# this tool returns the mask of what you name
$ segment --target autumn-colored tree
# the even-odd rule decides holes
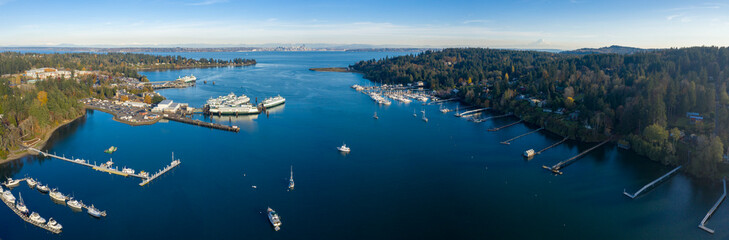
[[[126,95],[122,95],[120,98],[121,101],[128,101],[129,99],[130,98]]]
[[[152,102],[152,97],[151,99],[150,95],[146,95],[144,98],[144,103],[151,104]]]
[[[37,98],[41,103],[41,105],[45,105],[47,103],[48,99],[47,92],[45,91],[39,91],[37,94]]]

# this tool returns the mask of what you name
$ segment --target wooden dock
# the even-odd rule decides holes
[[[545,151],[549,149],[557,146],[561,144],[567,140],[569,139],[566,136],[564,139],[558,142],[543,149],[535,153],[538,154],[536,155],[540,154]]]
[[[512,138],[505,141],[502,141],[501,144],[504,144],[509,145],[511,141],[515,140],[521,137],[534,133],[544,129],[542,126],[541,128],[528,132]]]
[[[488,131],[492,131],[493,132],[498,131],[505,128],[518,124],[522,122],[523,122],[523,120],[519,120],[519,121],[514,122],[503,126],[494,128],[488,129]]]
[[[623,194],[633,199],[639,195],[644,191],[652,187],[656,184],[659,183],[664,180],[671,176],[671,175],[683,167],[679,166],[674,169],[644,186],[636,192],[633,194],[627,193],[624,188],[624,190]]]
[[[551,167],[545,166],[543,166],[543,168],[553,172],[553,173],[557,174],[561,174],[563,173],[559,170],[573,162],[591,151],[601,146],[610,141],[611,138],[608,138],[608,139],[586,150],[581,153],[561,162],[560,162],[556,164]]]
[[[470,111],[463,112],[456,116],[461,117],[465,117],[469,115],[470,115],[484,111],[491,109],[489,108],[479,108],[481,109],[468,110]]]
[[[445,102],[458,100],[458,98],[451,98],[449,99],[444,99],[436,101],[432,101],[428,103],[424,103],[423,105],[429,105]]]
[[[163,118],[175,121],[194,125],[206,127],[214,129],[216,129],[234,132],[239,132],[240,128],[236,126],[230,126],[214,123],[206,122],[198,120],[194,120],[190,118],[167,115]]]
[[[705,224],[708,220],[714,213],[721,203],[725,200],[726,196],[726,181],[727,180],[723,179],[723,193],[712,208],[709,210],[698,226],[700,228],[712,234],[715,232],[714,230],[709,228],[705,226]]]
[[[2,202],[4,203],[15,213],[22,219],[27,222],[40,228],[44,229],[53,233],[58,234],[62,231],[50,228],[46,223],[42,224],[32,221],[29,217],[25,215],[16,208],[13,203],[8,202],[3,199]]]

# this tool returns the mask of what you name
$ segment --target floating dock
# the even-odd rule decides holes
[[[493,132],[498,131],[505,128],[518,124],[522,122],[523,122],[523,120],[519,120],[519,121],[514,122],[503,126],[494,128],[488,129],[488,131],[492,131]]]
[[[534,133],[544,129],[542,126],[541,128],[528,132],[512,138],[505,141],[502,141],[501,144],[509,145],[511,141],[515,140],[521,137]]]
[[[727,180],[723,179],[723,193],[712,208],[707,213],[698,226],[700,228],[712,234],[715,232],[714,230],[709,228],[705,226],[705,224],[708,220],[714,213],[721,203],[725,200],[726,196],[726,181]]]
[[[22,219],[27,222],[38,227],[46,230],[56,234],[58,234],[62,231],[60,229],[56,229],[50,228],[47,224],[43,223],[43,224],[32,221],[29,217],[25,215],[16,208],[13,203],[8,202],[3,199],[2,202],[4,203],[14,212]]]
[[[40,150],[33,148],[27,148],[32,151],[40,154],[46,157],[50,157],[81,165],[91,168],[95,170],[123,176],[128,177],[126,176],[136,177],[144,180],[139,186],[147,185],[146,184],[180,164],[180,159],[174,160],[174,152],[172,155],[173,160],[171,164],[149,177],[148,173],[141,171],[138,173],[126,173],[117,169],[114,169],[109,166],[102,165],[98,165],[90,164],[88,160],[77,159],[75,160],[69,159],[65,157],[40,151]]]
[[[239,132],[240,128],[236,126],[230,126],[214,123],[206,122],[198,120],[194,120],[189,118],[184,117],[170,116],[168,115],[163,118],[179,122],[186,123],[199,126],[207,127],[209,128],[222,130],[234,132]]]
[[[553,172],[553,173],[557,174],[561,174],[563,173],[559,170],[564,167],[565,167],[586,154],[610,141],[611,138],[608,138],[608,139],[586,150],[581,153],[561,162],[560,162],[556,164],[551,167],[545,166],[543,166],[543,168]]]
[[[568,137],[565,137],[564,139],[558,142],[543,149],[535,153],[538,154],[536,155],[540,154],[545,151],[552,148],[557,146],[561,144],[567,140],[568,140]]]
[[[671,176],[671,175],[683,167],[679,166],[674,169],[644,186],[636,192],[633,194],[628,193],[624,190],[623,194],[633,199],[639,195],[644,191],[652,187],[656,184]]]

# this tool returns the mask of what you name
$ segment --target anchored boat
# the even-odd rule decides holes
[[[276,231],[278,231],[280,230],[281,222],[279,217],[277,213],[272,208],[268,207],[267,211],[269,220],[273,226]]]
[[[293,174],[292,165],[291,168],[291,174],[290,179],[289,186],[288,186],[290,190],[293,190],[294,189],[294,185]]]
[[[350,148],[345,145],[347,144],[343,144],[342,146],[336,148],[341,152],[348,153],[350,152]]]

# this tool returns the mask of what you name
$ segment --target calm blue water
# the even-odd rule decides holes
[[[711,236],[696,227],[721,192],[720,184],[694,180],[680,174],[639,198],[632,200],[622,195],[623,188],[633,192],[670,169],[609,145],[599,149],[566,168],[564,175],[554,176],[540,167],[559,162],[591,146],[568,142],[527,161],[519,155],[528,148],[540,149],[562,139],[544,132],[529,135],[504,146],[498,142],[534,129],[534,126],[517,125],[494,133],[485,130],[516,120],[500,119],[477,124],[439,112],[438,107],[395,103],[388,107],[377,106],[368,97],[349,88],[353,84],[369,84],[360,75],[349,73],[325,73],[308,71],[312,67],[346,66],[360,60],[398,55],[404,53],[315,53],[268,52],[264,53],[185,53],[187,57],[254,58],[259,64],[249,67],[176,70],[144,73],[153,81],[172,80],[182,75],[193,74],[199,78],[197,87],[159,91],[170,99],[199,107],[207,98],[230,93],[245,94],[255,100],[280,94],[288,99],[284,106],[255,117],[206,119],[241,126],[240,134],[172,122],[135,127],[113,121],[110,114],[90,111],[86,118],[59,131],[47,147],[49,151],[99,162],[110,158],[102,151],[112,145],[120,149],[112,155],[116,164],[153,172],[169,163],[171,152],[183,162],[179,167],[144,187],[138,187],[139,180],[99,172],[58,160],[29,157],[0,166],[0,174],[17,178],[27,175],[108,212],[108,217],[94,220],[84,212],[76,213],[23,184],[12,191],[16,196],[21,193],[30,209],[47,218],[52,216],[65,226],[63,234],[56,236],[24,222],[4,206],[0,207],[0,239],[11,239],[720,239],[729,238],[729,207],[724,204],[707,224],[718,232]],[[269,205],[280,213],[283,222],[282,231],[273,232],[264,212]],[[297,189],[287,192],[287,180],[292,164]],[[425,109],[430,120],[426,123],[412,116],[413,110]],[[334,149],[345,141],[352,149],[351,155],[342,155]],[[378,113],[380,120],[371,119],[374,111]]]

